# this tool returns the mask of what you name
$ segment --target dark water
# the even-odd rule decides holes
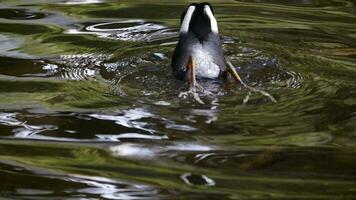
[[[248,84],[270,92],[279,103],[273,103],[260,94],[252,93],[239,86],[227,86],[217,81],[206,81],[201,83],[210,94],[200,96],[206,104],[201,105],[191,98],[178,98],[179,93],[188,89],[184,84],[173,79],[170,67],[170,58],[177,39],[180,14],[189,1],[149,1],[59,0],[55,1],[29,0],[1,0],[0,8],[0,197],[11,199],[356,199],[356,1],[338,0],[278,0],[220,1],[213,2],[222,37],[225,54],[239,70],[243,78]],[[250,101],[242,104],[247,95]]]

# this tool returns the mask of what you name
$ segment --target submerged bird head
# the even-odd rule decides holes
[[[182,35],[186,34],[190,34],[197,38],[201,43],[208,40],[208,37],[212,35],[218,35],[218,28],[216,20],[214,16],[213,10],[210,4],[208,3],[198,3],[200,4],[192,3],[194,4],[190,4],[186,11],[182,13],[181,19],[181,23],[180,34]]]

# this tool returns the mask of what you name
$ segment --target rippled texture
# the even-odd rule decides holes
[[[155,1],[57,0],[50,1],[30,0],[2,0],[0,6],[0,197],[10,199],[304,199],[356,199],[356,193],[356,25],[355,1],[337,0],[268,0],[212,1],[220,29],[225,55],[236,67],[247,84],[269,92],[277,99],[278,104],[257,93],[250,93],[242,87],[217,81],[201,81],[207,93],[199,96],[206,103],[202,106],[192,98],[178,98],[179,93],[187,90],[187,85],[173,79],[170,66],[170,58],[178,38],[179,18],[188,1]]]

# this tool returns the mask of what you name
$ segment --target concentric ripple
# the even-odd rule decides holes
[[[0,18],[2,18],[14,20],[32,20],[44,18],[46,17],[46,15],[42,13],[36,12],[31,12],[30,10],[22,9],[3,8],[0,8]]]
[[[66,32],[69,34],[93,34],[98,36],[102,38],[113,39],[117,40],[138,42],[139,41],[153,41],[159,39],[163,39],[167,38],[174,37],[176,33],[171,31],[172,30],[163,25],[155,23],[142,20],[126,20],[122,21],[112,22],[107,22],[95,24],[87,26],[82,30],[75,29],[71,29]]]
[[[194,200],[247,199],[355,199],[356,138],[356,94],[355,71],[356,18],[354,2],[343,0],[297,0],[293,1],[271,0],[211,1],[218,24],[225,58],[231,62],[247,85],[270,93],[278,102],[273,102],[267,97],[232,81],[198,79],[204,90],[199,93],[190,93],[188,84],[172,77],[171,57],[178,39],[181,14],[188,2],[152,0],[148,1],[68,0],[45,1],[41,0],[1,0],[0,9],[0,199],[190,199]]]
[[[58,77],[62,79],[71,80],[83,80],[91,78],[95,78],[99,73],[100,67],[102,62],[110,57],[109,55],[82,54],[77,55],[64,55],[60,56],[60,58],[49,61],[53,63],[47,63],[45,62],[42,68],[49,76],[54,76]]]

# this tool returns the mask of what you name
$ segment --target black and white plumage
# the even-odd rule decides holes
[[[195,80],[195,76],[199,78],[208,78],[212,79],[217,78],[226,70],[226,66],[219,36],[217,22],[214,16],[211,5],[207,3],[200,3],[198,4],[192,3],[182,15],[181,20],[181,25],[179,39],[178,43],[174,51],[172,59],[172,66],[174,75],[177,79],[184,80]],[[193,73],[189,73],[190,69],[194,71]]]
[[[196,77],[214,79],[220,77],[227,79],[233,78],[235,81],[251,91],[260,93],[263,95],[268,97],[273,102],[277,102],[272,95],[264,91],[248,86],[243,82],[233,66],[229,61],[225,60],[222,49],[219,34],[217,22],[214,16],[212,8],[209,3],[192,3],[182,15],[181,20],[181,25],[179,39],[178,43],[174,51],[172,59],[172,65],[174,76],[178,79],[187,81],[190,86],[190,91],[198,102],[203,103],[199,97],[195,92],[196,88],[201,89],[201,86],[198,85],[196,81]]]

